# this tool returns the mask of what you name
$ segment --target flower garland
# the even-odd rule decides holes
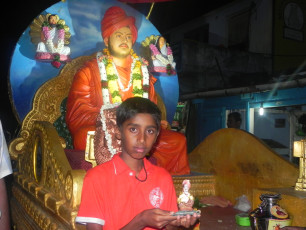
[[[52,39],[49,27],[51,27],[50,26],[48,22],[44,22],[43,24],[42,31],[46,40],[46,45],[50,53],[60,53],[62,50],[64,46],[64,41],[65,31],[63,25],[59,24],[57,24],[56,29],[58,29],[58,40],[57,47],[55,47],[53,42]],[[55,34],[55,31],[54,32]]]
[[[110,151],[112,157],[116,154],[116,150],[114,147],[113,149],[112,138],[111,134],[108,131],[106,123],[106,119],[104,115],[104,110],[106,110],[114,108],[119,106],[121,104],[119,103],[113,103],[115,104],[110,104],[104,105],[102,106],[100,112],[101,116],[102,128],[105,134],[105,138],[107,143],[108,150]]]
[[[167,48],[167,58],[169,59],[167,59],[164,57],[163,56],[157,48],[156,45],[152,44],[150,44],[150,48],[153,53],[153,54],[156,58],[157,59],[164,65],[166,66],[170,64],[170,66],[173,62],[173,56],[171,48],[168,45]]]
[[[107,129],[106,120],[104,114],[104,110],[110,109],[119,106],[122,101],[121,96],[119,92],[119,88],[123,91],[128,91],[132,85],[133,89],[133,95],[136,97],[140,97],[149,98],[148,89],[149,91],[149,73],[147,68],[148,62],[144,59],[140,59],[131,49],[131,54],[132,60],[130,78],[128,85],[125,89],[121,82],[115,65],[112,58],[109,54],[108,49],[104,49],[103,54],[100,52],[97,53],[97,60],[101,78],[103,104],[100,111],[101,116],[102,128],[105,134],[105,137],[107,144],[108,149],[113,157],[116,153],[116,149],[112,146],[112,138],[110,134]]]
[[[60,54],[57,53],[53,55],[53,61],[51,62],[52,66],[57,67],[55,68],[59,68],[61,65],[60,58]]]
[[[135,97],[141,97],[148,98],[149,82],[149,74],[147,68],[148,64],[146,60],[139,58],[131,49],[131,54],[132,60],[130,78],[127,88],[124,88],[118,74],[117,69],[114,63],[112,58],[109,54],[108,48],[103,50],[104,56],[100,51],[97,55],[97,60],[100,72],[101,78],[102,92],[103,100],[104,104],[121,103],[122,99],[119,90],[124,91],[128,91],[132,86],[133,90],[132,92]]]

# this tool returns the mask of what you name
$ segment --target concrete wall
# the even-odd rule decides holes
[[[237,34],[237,35],[241,33],[241,27],[243,22],[239,21],[239,16],[245,14],[249,14],[248,32],[249,40],[249,51],[254,53],[271,54],[272,50],[272,0],[268,0],[264,1],[260,0],[238,0],[223,7],[202,16],[192,21],[186,23],[169,31],[166,36],[170,38],[172,45],[183,40],[185,34],[207,24],[209,25],[209,40],[208,44],[215,46],[229,47],[229,33],[233,31],[229,31],[229,22],[237,19],[232,28],[236,31],[232,32]]]

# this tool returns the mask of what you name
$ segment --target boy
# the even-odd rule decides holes
[[[137,97],[126,99],[117,109],[116,114],[117,125],[119,129],[117,136],[121,141],[122,152],[117,154],[109,161],[89,170],[84,179],[82,194],[82,198],[76,222],[87,224],[87,229],[90,230],[100,229],[107,230],[130,229],[134,230],[143,229],[176,229],[176,226],[191,227],[201,215],[173,216],[173,212],[177,211],[176,195],[171,176],[165,169],[152,165],[145,157],[150,151],[158,136],[160,129],[161,113],[157,106],[148,99]]]

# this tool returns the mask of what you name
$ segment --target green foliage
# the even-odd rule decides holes
[[[200,208],[205,207],[205,204],[201,203],[199,198],[197,197],[195,197],[194,202],[193,208],[196,209],[202,209]]]
[[[66,113],[66,106],[67,98],[65,98],[61,104],[60,111],[61,109],[61,115],[53,124],[57,131],[59,135],[59,136],[64,138],[66,142],[66,148],[69,149],[73,149],[72,138],[67,126],[65,119]]]

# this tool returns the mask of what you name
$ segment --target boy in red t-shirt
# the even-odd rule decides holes
[[[138,97],[134,97],[126,100],[117,108],[116,115],[117,125],[119,129],[116,136],[121,140],[122,152],[117,154],[109,161],[89,170],[84,179],[81,202],[78,214],[76,218],[76,222],[86,224],[88,230],[107,230],[130,229],[134,230],[143,229],[177,229],[177,226],[190,227],[199,219],[200,215],[196,214],[183,216],[174,216],[173,213],[177,211],[177,199],[171,175],[164,169],[151,164],[145,157],[150,151],[158,136],[160,129],[161,113],[157,106],[150,100]]]

